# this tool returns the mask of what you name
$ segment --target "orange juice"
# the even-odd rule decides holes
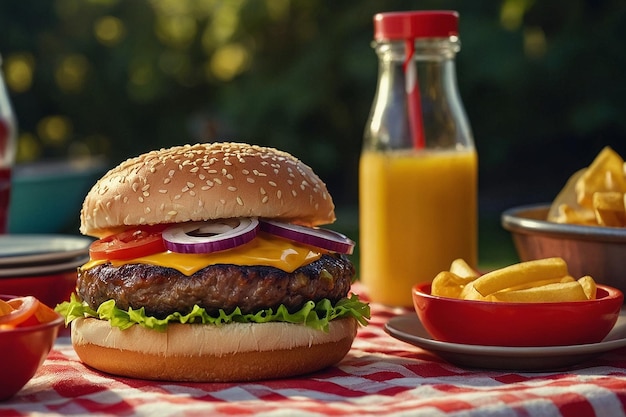
[[[477,154],[472,148],[466,151],[448,150],[426,150],[422,151],[402,150],[384,152],[364,151],[360,161],[360,238],[360,277],[373,301],[393,306],[412,306],[411,287],[416,283],[430,281],[441,271],[449,269],[451,262],[457,258],[462,258],[475,268],[477,260]]]

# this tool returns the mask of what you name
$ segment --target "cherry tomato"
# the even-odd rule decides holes
[[[89,250],[91,259],[96,260],[123,260],[136,258],[166,251],[161,232],[166,226],[162,227],[151,227],[130,229],[101,239],[92,243]]]

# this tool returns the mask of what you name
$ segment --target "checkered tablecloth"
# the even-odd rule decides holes
[[[288,379],[248,383],[185,383],[155,382],[114,377],[94,371],[82,365],[75,354],[67,337],[61,337],[38,373],[13,399],[0,404],[0,416],[44,415],[189,416],[444,416],[625,416],[626,394],[626,349],[615,350],[567,371],[543,373],[520,373],[463,369],[447,363],[433,354],[391,337],[383,331],[384,324],[396,314],[408,314],[410,310],[392,309],[373,304],[371,325],[361,329],[347,357],[336,366],[312,375]],[[362,289],[357,285],[354,292],[362,293]]]

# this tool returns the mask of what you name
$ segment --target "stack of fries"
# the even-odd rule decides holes
[[[548,220],[560,223],[616,227],[626,227],[626,209],[625,205],[626,185],[625,165],[622,157],[609,147],[605,147],[596,157],[590,166],[575,173],[568,181],[566,185],[553,202],[548,215]]]
[[[566,263],[562,258],[555,257],[518,263],[481,275],[470,267],[463,259],[457,259],[451,263],[450,271],[442,271],[432,280],[431,289],[431,295],[470,300],[477,300],[499,302],[556,302],[589,300],[596,298],[596,284],[592,277],[585,276],[577,280],[569,275]]]

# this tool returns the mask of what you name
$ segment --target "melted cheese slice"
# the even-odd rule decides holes
[[[319,259],[325,251],[260,232],[255,239],[248,243],[229,250],[204,254],[186,254],[167,251],[139,258],[124,260],[91,260],[82,266],[81,270],[86,270],[98,265],[109,262],[116,267],[126,264],[145,264],[173,268],[188,276],[208,266],[218,264],[230,264],[246,266],[272,266],[291,273],[298,268]]]

